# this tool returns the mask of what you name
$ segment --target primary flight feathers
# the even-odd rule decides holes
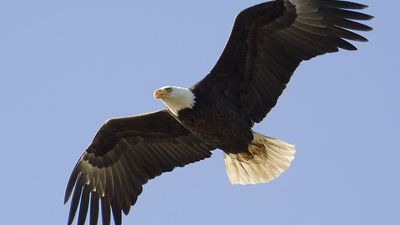
[[[262,135],[252,131],[252,125],[261,121],[274,106],[300,62],[325,53],[335,52],[339,49],[356,50],[355,46],[347,41],[367,41],[364,37],[351,31],[370,31],[370,27],[356,21],[372,19],[371,16],[356,11],[367,6],[353,2],[328,0],[276,0],[251,7],[240,12],[236,18],[233,29],[223,53],[214,67],[205,78],[189,89],[170,86],[157,89],[154,96],[164,102],[168,108],[151,113],[129,117],[111,119],[103,125],[77,163],[68,182],[65,197],[66,203],[72,195],[68,225],[72,223],[78,211],[78,225],[84,224],[88,213],[91,225],[97,224],[100,208],[103,225],[109,225],[112,212],[115,225],[121,225],[122,212],[127,215],[142,191],[142,186],[151,179],[161,174],[211,156],[211,151],[217,148],[226,153],[225,161],[231,182],[241,184],[266,182],[276,177],[289,166],[294,157],[294,146],[285,142]]]

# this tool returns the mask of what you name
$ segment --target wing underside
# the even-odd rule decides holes
[[[372,28],[357,21],[369,20],[373,17],[357,11],[367,7],[364,5],[345,1],[323,0],[279,0],[264,3],[251,7],[241,12],[236,18],[231,35],[223,52],[217,63],[207,76],[192,88],[197,91],[204,91],[212,89],[221,94],[247,118],[254,122],[260,122],[272,108],[276,105],[278,97],[282,94],[293,73],[301,61],[310,59],[316,56],[331,52],[337,52],[340,48],[348,50],[356,50],[355,46],[347,41],[367,41],[367,39],[352,31],[368,31]]]
[[[121,224],[122,212],[128,214],[131,206],[135,203],[142,190],[142,186],[149,180],[166,172],[171,171],[176,167],[182,167],[188,164],[210,157],[212,148],[195,137],[174,119],[167,110],[131,117],[112,119],[103,125],[96,135],[92,143],[83,154],[74,169],[68,183],[65,198],[65,203],[72,196],[68,225],[72,223],[79,206],[78,224],[84,224],[88,211],[90,216],[90,224],[97,224],[100,207],[103,224],[110,224],[111,214],[112,212],[115,224]]]

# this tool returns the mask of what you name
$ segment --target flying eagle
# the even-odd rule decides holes
[[[354,2],[331,0],[277,0],[253,6],[244,10],[237,15],[231,34],[224,50],[215,66],[201,81],[189,88],[170,86],[163,87],[154,91],[154,97],[161,100],[167,107],[161,110],[141,115],[110,119],[100,128],[91,144],[82,155],[74,168],[66,188],[65,203],[72,196],[68,225],[72,224],[79,205],[78,225],[84,224],[89,210],[91,225],[97,224],[100,207],[103,224],[110,224],[111,211],[116,225],[121,225],[122,211],[126,216],[142,191],[142,186],[151,179],[179,167],[210,157],[213,149],[221,149],[224,153],[224,160],[229,180],[234,184],[251,184],[267,182],[275,178],[289,167],[295,152],[292,144],[257,133],[252,130],[254,123],[259,123],[275,105],[295,70],[301,62],[326,53],[335,52],[339,49],[356,50],[355,46],[345,40],[358,41],[367,41],[367,39],[349,30],[368,31],[372,28],[355,20],[370,20],[372,16],[354,11],[368,7]]]

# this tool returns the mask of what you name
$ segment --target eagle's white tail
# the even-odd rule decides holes
[[[268,137],[253,131],[253,141],[249,144],[248,151],[251,153],[245,152],[236,154],[228,153],[229,154],[224,153],[224,161],[229,179],[232,184],[250,184],[265,183],[277,177],[290,166],[291,163],[294,158],[295,150],[294,145],[288,143],[274,138]]]

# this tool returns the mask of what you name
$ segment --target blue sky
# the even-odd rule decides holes
[[[162,103],[152,98],[154,88],[166,85],[190,86],[204,76],[212,67],[220,55],[230,31],[234,16],[241,10],[262,1],[195,0],[159,1],[38,1],[17,0],[0,2],[0,135],[2,144],[0,170],[0,216],[2,225],[65,224],[70,204],[63,206],[63,196],[67,180],[74,165],[104,121],[112,117],[142,113],[162,108]],[[364,34],[371,42],[358,44],[359,51],[330,54],[302,63],[276,106],[264,121],[256,126],[256,131],[297,144],[297,155],[290,169],[279,178],[270,183],[253,186],[233,186],[228,182],[221,153],[216,151],[212,158],[163,175],[146,185],[143,193],[129,216],[123,218],[124,224],[193,224],[314,225],[399,224],[400,201],[399,156],[400,121],[399,60],[399,2],[391,0],[383,2],[364,0],[371,7],[365,11],[377,17],[369,23],[376,30]]]

